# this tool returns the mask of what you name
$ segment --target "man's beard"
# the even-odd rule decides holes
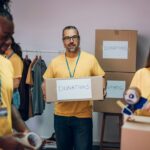
[[[69,45],[67,49],[68,49],[68,51],[73,53],[74,52],[78,51],[79,47],[80,46],[73,45]]]
[[[75,52],[76,51],[76,47],[72,48],[70,48],[69,51],[71,52]]]

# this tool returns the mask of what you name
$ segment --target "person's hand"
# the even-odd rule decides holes
[[[128,121],[134,121],[134,116],[136,115],[132,114],[132,115],[123,114],[123,124]]]
[[[107,92],[105,88],[103,88],[103,92],[104,100],[106,98]]]
[[[38,149],[42,147],[43,143],[43,139],[37,134],[33,132],[29,132],[27,133],[16,133],[14,136],[17,138],[18,142],[19,142],[27,147],[30,147],[34,149]]]
[[[105,100],[107,93],[106,89],[107,83],[104,77],[103,78],[103,95]]]
[[[142,109],[147,111],[150,112],[150,102],[148,102],[148,104],[147,102],[145,106],[144,104],[144,107]]]
[[[16,136],[17,135],[13,136],[15,135],[10,135],[2,137],[2,145],[1,143],[0,148],[2,148],[4,150],[24,150],[26,148],[28,150],[33,150],[33,149],[26,146],[22,144],[17,140]],[[24,135],[22,134],[18,135],[17,136],[19,136],[20,137]]]
[[[42,88],[43,96],[44,100],[46,100],[46,84],[45,80],[44,80],[41,87]]]

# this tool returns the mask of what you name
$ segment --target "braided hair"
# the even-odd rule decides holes
[[[20,45],[18,44],[20,43],[16,43],[13,37],[11,37],[12,42],[11,47],[16,54],[22,59],[23,59],[22,56],[22,50]]]
[[[10,12],[10,7],[9,6],[10,0],[0,0],[0,16],[4,17],[10,21],[13,21],[13,17]]]

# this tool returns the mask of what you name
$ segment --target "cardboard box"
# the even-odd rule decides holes
[[[96,44],[95,53],[98,60],[104,71],[108,71],[125,72],[135,72],[136,70],[136,62],[137,44],[137,31],[135,30],[96,30]]]
[[[95,77],[77,78],[72,78],[64,79],[56,78],[46,79],[46,101],[49,102],[53,102],[60,101],[58,102],[67,101],[78,101],[97,100],[103,100],[103,77],[97,76],[93,76]]]
[[[136,120],[128,122],[130,121],[125,122],[123,126],[122,125],[121,140],[121,150],[150,150],[150,143],[149,139],[150,135],[150,117],[135,116],[134,119]]]
[[[116,103],[117,100],[122,100],[122,102],[124,102],[123,98],[123,94],[126,89],[128,89],[129,86],[133,77],[134,73],[128,73],[112,72],[106,72],[107,91],[107,95],[104,101],[95,101],[94,104],[94,111],[99,112],[104,112],[117,113],[121,113],[121,109]]]

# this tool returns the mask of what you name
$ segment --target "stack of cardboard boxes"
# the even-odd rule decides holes
[[[125,90],[129,87],[131,81],[136,70],[137,37],[137,31],[133,30],[96,30],[96,51],[95,53],[98,60],[100,64],[106,73],[107,89],[107,95],[105,100],[103,101],[95,101],[94,104],[94,111],[108,113],[121,113],[121,109],[116,103],[117,100],[120,99],[123,101],[123,94]],[[121,150],[149,150],[150,148],[150,144],[149,140],[150,134],[150,117],[138,116],[134,116],[134,119],[125,122],[121,128]]]
[[[137,42],[137,31],[133,30],[96,30],[96,48],[95,53],[96,57],[99,62],[99,63],[104,70],[106,74],[105,78],[106,78],[107,87],[106,90],[107,94],[105,100],[103,101],[94,101],[94,111],[99,112],[103,112],[104,114],[102,120],[102,126],[101,131],[100,144],[102,148],[105,147],[105,144],[108,143],[113,146],[117,143],[120,145],[121,129],[122,121],[121,108],[117,105],[116,101],[121,99],[124,103],[123,96],[124,92],[129,86],[134,74],[136,70],[136,64]],[[115,133],[112,133],[106,134],[105,125],[109,131],[109,128],[113,129],[112,128],[113,123],[114,124],[115,124],[117,128],[110,131]],[[109,117],[110,116],[114,117],[108,123],[107,117]],[[114,135],[117,134],[118,135],[118,140],[114,140],[114,139]],[[114,116],[119,117],[119,122],[115,120]],[[111,127],[106,126],[109,124]],[[113,137],[109,137],[113,135]],[[118,133],[119,130],[119,134]]]
[[[134,119],[129,121],[126,121],[122,127],[121,142],[121,150],[149,150],[150,148],[150,144],[149,140],[150,134],[150,117],[138,116],[134,116]]]
[[[107,88],[107,92],[106,99],[103,101],[95,101],[94,104],[94,111],[99,112],[121,113],[121,108],[116,104],[116,100],[123,100],[123,94],[125,90],[129,87],[131,81],[136,70],[136,63],[137,43],[137,31],[135,30],[96,30],[96,48],[95,55],[101,66],[104,70],[106,74]]]

